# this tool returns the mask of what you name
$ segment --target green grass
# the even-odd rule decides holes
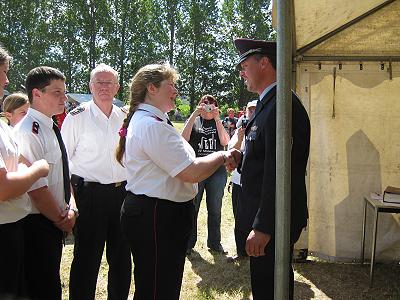
[[[186,122],[182,121],[176,121],[172,122],[174,126],[177,130],[179,132],[181,132],[183,130],[184,124]]]

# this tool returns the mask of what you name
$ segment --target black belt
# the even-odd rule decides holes
[[[126,185],[126,181],[117,182],[108,184],[102,184],[98,182],[96,182],[84,181],[83,184],[84,187],[97,186],[99,186],[107,188],[113,188],[124,187]]]
[[[86,181],[83,180],[85,179],[75,174],[72,174],[71,177],[71,182],[74,188],[78,189],[81,187],[100,186],[98,187],[112,188],[125,187],[126,183],[126,181],[117,182],[108,184],[102,184],[98,182]]]
[[[127,199],[135,199],[144,200],[157,201],[161,201],[165,203],[169,204],[173,206],[192,205],[193,205],[193,199],[183,202],[177,202],[165,199],[155,197],[151,197],[144,194],[135,194],[129,191],[127,191]]]

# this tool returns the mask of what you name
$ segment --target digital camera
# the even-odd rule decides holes
[[[204,106],[204,110],[207,112],[211,112],[212,110],[212,105],[207,104],[207,105]]]
[[[243,118],[242,121],[242,128],[246,129],[245,128],[247,127],[248,123],[249,120],[247,118]]]

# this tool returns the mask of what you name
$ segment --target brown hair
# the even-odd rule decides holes
[[[17,93],[15,93],[11,94],[4,99],[2,106],[2,110],[5,112],[7,112],[12,113],[14,110],[19,108],[28,103],[28,98],[26,94],[19,92]]]
[[[218,103],[215,97],[211,95],[206,94],[208,95],[203,95],[200,99],[199,103],[197,104],[199,105],[204,102],[207,101],[206,105],[207,104],[213,104],[217,107],[218,107]]]
[[[30,104],[33,100],[33,96],[32,92],[34,88],[41,90],[45,88],[50,85],[52,80],[60,80],[65,81],[66,79],[62,72],[57,69],[51,67],[45,66],[40,66],[30,70],[26,78],[26,82],[25,85]]]
[[[19,93],[15,93],[11,94],[5,98],[2,105],[2,109],[4,113],[4,115],[7,111],[8,113],[12,113],[17,109],[28,103],[29,103],[28,97],[25,93],[17,92]],[[8,121],[8,125],[10,125],[9,119]]]
[[[129,97],[130,101],[129,106],[129,111],[126,118],[124,119],[120,133],[120,139],[119,144],[116,150],[116,158],[118,162],[122,165],[122,159],[125,152],[126,137],[124,133],[127,129],[129,125],[131,119],[133,115],[136,111],[139,104],[144,102],[147,92],[147,87],[151,84],[157,87],[159,87],[162,81],[171,79],[175,82],[178,80],[179,76],[176,70],[167,63],[162,64],[153,64],[147,65],[138,70],[132,79],[130,86],[130,92]]]
[[[5,65],[3,64],[10,63],[12,59],[12,58],[8,52],[5,48],[1,46],[1,43],[0,46],[0,65]]]

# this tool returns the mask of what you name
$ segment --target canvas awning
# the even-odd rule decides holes
[[[295,22],[294,31],[294,35],[295,55],[318,56],[399,56],[400,50],[398,41],[400,36],[400,14],[399,1],[395,0],[338,0],[334,1],[294,0],[294,18]],[[276,23],[275,11],[276,5],[273,6],[273,23]]]

